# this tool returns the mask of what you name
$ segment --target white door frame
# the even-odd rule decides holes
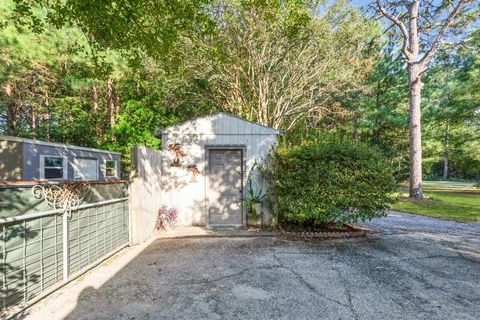
[[[245,188],[244,179],[246,159],[247,145],[206,145],[204,150],[205,160],[205,167],[204,188],[205,192],[204,197],[204,201],[205,205],[204,210],[204,218],[206,228],[225,227],[246,227],[246,213],[243,206],[243,198],[245,194]],[[209,222],[208,199],[208,195],[207,193],[209,189],[208,181],[209,177],[209,160],[210,150],[240,150],[241,162],[241,204],[240,210],[241,212],[241,224],[215,224],[211,225]]]

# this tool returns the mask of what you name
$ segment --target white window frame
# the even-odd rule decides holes
[[[114,159],[106,159],[105,161],[105,165],[104,176],[106,179],[111,178],[118,178],[118,160]],[[115,165],[115,174],[110,176],[107,175],[107,162],[109,161],[113,161]]]
[[[54,155],[40,155],[40,178],[41,180],[45,180],[45,158],[51,157],[54,158],[61,158],[64,160],[62,161],[63,177],[61,178],[56,178],[54,179],[52,178],[48,180],[67,180],[68,178],[68,157],[64,156]]]

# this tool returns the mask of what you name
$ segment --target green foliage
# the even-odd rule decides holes
[[[34,2],[28,3],[16,2],[17,7],[10,1],[0,4],[1,18],[11,22],[20,15],[26,19],[7,24],[0,32],[0,65],[6,67],[0,69],[0,133],[88,147],[102,148],[122,152],[123,156],[123,170],[128,171],[130,162],[130,148],[134,143],[156,148],[160,146],[160,140],[154,137],[154,132],[160,128],[211,112],[211,104],[194,98],[195,92],[185,80],[182,72],[167,75],[159,62],[145,57],[141,66],[134,68],[127,64],[127,60],[117,51],[104,47],[101,53],[90,47],[87,38],[78,27],[68,25],[58,29],[48,23],[43,23],[40,30],[33,32],[24,26],[30,20],[17,10],[30,10],[32,14],[48,19]]]
[[[169,60],[175,60],[176,43],[180,37],[191,36],[196,33],[208,32],[212,25],[207,6],[211,2],[207,0],[188,1],[176,0],[172,1],[154,0],[150,1],[136,0],[122,0],[112,1],[86,0],[78,1],[16,0],[14,9],[16,23],[28,27],[38,34],[51,26],[59,28],[69,25],[77,25],[88,38],[90,48],[100,54],[99,59],[107,50],[118,50],[129,56],[133,62],[140,63],[140,59],[145,55],[164,61]]]
[[[295,0],[283,1],[273,0],[247,1],[218,2],[218,14],[214,16],[215,33],[195,39],[195,43],[185,42],[184,59],[193,78],[206,86],[195,94],[200,97],[206,96],[219,108],[271,127],[293,132],[305,125],[314,126],[317,119],[341,112],[343,108],[334,108],[331,97],[340,97],[358,89],[371,68],[372,63],[366,52],[372,42],[372,35],[377,33],[376,23],[368,20],[359,10],[342,0],[331,3],[317,3]]]
[[[244,201],[244,205],[247,209],[251,211],[253,220],[256,221],[258,212],[256,211],[255,204],[263,204],[266,198],[267,198],[267,194],[262,192],[264,191],[261,189],[256,192],[255,191],[253,187],[253,183],[251,179],[249,179],[247,188],[248,196]]]
[[[266,197],[266,194],[262,192],[264,191],[261,189],[256,192],[254,191],[252,180],[249,180],[248,187],[248,194],[249,198],[248,199],[251,204],[259,204],[263,203]]]
[[[167,110],[163,112],[157,112],[149,108],[140,101],[131,100],[125,102],[123,106],[123,112],[118,116],[115,124],[110,133],[111,138],[99,144],[103,148],[123,153],[122,166],[126,168],[130,167],[130,156],[131,148],[136,145],[141,145],[153,148],[159,148],[161,144],[160,140],[154,136],[154,132],[158,129],[161,123],[178,122],[178,118],[176,118],[174,113]]]
[[[426,166],[425,174],[438,178],[443,176],[444,162],[448,159],[448,176],[466,179],[477,178],[480,174],[480,118],[477,90],[472,86],[478,86],[478,74],[480,67],[477,56],[480,45],[476,48],[440,51],[435,64],[431,69],[429,75],[425,80],[425,90],[426,98],[424,102],[424,114],[423,118],[425,125],[424,135],[425,145],[424,150]]]
[[[61,141],[64,143],[90,147],[96,147],[95,132],[95,126],[93,125],[96,121],[91,111],[90,106],[80,99],[71,97],[55,100],[55,107],[49,112],[50,116],[49,121],[41,122],[39,127],[36,131],[36,138],[47,139],[53,141]]]
[[[276,201],[276,208],[280,223],[344,223],[370,219],[374,217],[382,216],[395,200],[393,194],[396,188],[391,169],[378,150],[363,144],[355,143],[347,139],[330,138],[326,137],[324,139],[293,146],[283,145],[273,154],[267,169],[264,173],[266,177],[272,177],[272,187],[271,195]]]
[[[257,214],[254,204],[263,204],[267,198],[267,194],[263,192],[263,187],[256,191],[253,186],[253,181],[252,177],[254,172],[257,167],[257,162],[255,161],[249,171],[247,175],[247,192],[248,194],[243,203],[246,209],[251,211],[253,220],[256,221],[257,219]]]
[[[394,169],[397,180],[408,179],[408,102],[406,69],[391,42],[380,42],[380,24],[367,18],[365,14],[345,0],[323,1],[288,0],[170,1],[153,0],[87,1],[5,0],[0,5],[0,133],[119,151],[123,153],[123,169],[128,169],[131,145],[141,144],[156,148],[161,144],[154,136],[154,130],[186,120],[222,110],[289,131],[289,140],[299,142],[318,138],[327,131],[377,146]],[[464,48],[437,55],[425,83],[423,127],[425,166],[425,174],[434,177],[442,175],[444,157],[448,155],[450,177],[477,178],[480,173],[480,90],[480,28],[470,33]],[[450,135],[445,139],[446,124]]]

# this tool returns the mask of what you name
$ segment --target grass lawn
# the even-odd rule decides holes
[[[439,218],[464,222],[480,222],[480,190],[474,187],[472,183],[436,181],[437,182],[427,181],[423,183],[425,200],[419,201],[408,199],[408,185],[401,185],[401,199],[391,208],[394,210],[424,215]]]

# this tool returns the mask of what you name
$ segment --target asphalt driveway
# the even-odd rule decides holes
[[[377,234],[367,238],[344,240],[333,240],[309,243],[264,237],[246,237],[158,239],[145,246],[136,253],[123,253],[38,304],[28,311],[27,319],[275,319],[478,319],[480,312],[480,224],[461,224],[397,213],[392,213],[390,217],[368,223],[368,226],[377,230]]]

